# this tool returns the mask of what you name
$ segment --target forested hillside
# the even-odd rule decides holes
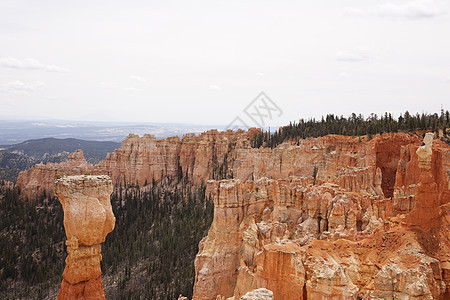
[[[381,116],[373,114],[366,118],[361,114],[357,115],[354,113],[348,117],[340,116],[329,114],[319,120],[313,118],[305,120],[301,119],[297,122],[292,122],[286,126],[280,127],[278,131],[271,133],[270,130],[259,133],[253,139],[251,143],[253,148],[266,147],[274,148],[285,141],[290,140],[298,141],[310,137],[315,137],[324,136],[331,134],[354,136],[372,135],[391,132],[404,132],[420,130],[432,130],[436,137],[440,137],[448,142],[448,129],[450,126],[450,111],[441,110],[440,114],[436,113],[432,114],[425,113],[412,115],[407,111],[396,119],[388,112]]]
[[[138,295],[144,299],[174,299],[180,294],[188,296],[192,295],[194,272],[193,264],[199,241],[206,235],[212,221],[213,205],[205,196],[205,186],[192,187],[183,182],[174,182],[165,179],[163,183],[147,185],[145,193],[137,188],[122,189],[118,187],[111,197],[111,201],[116,219],[116,227],[108,237],[102,247],[102,265],[105,293],[108,299],[127,299],[134,298]],[[0,258],[0,294],[2,299],[15,299],[28,296],[34,299],[55,299],[61,280],[66,255],[62,208],[57,198],[43,197],[33,204],[18,201],[18,191],[6,187],[4,182],[0,182],[0,250],[2,254]]]
[[[44,138],[25,141],[18,144],[0,146],[0,180],[2,179],[15,182],[20,171],[26,170],[37,164],[41,163],[45,164],[50,163],[59,163],[67,160],[68,155],[78,149],[82,149],[86,161],[94,164],[105,158],[107,153],[109,153],[120,147],[120,143],[107,141],[91,141],[69,138],[65,139],[49,138]]]
[[[54,138],[43,138],[41,139],[36,139],[24,141],[24,142],[12,145],[2,146],[5,150],[3,151],[17,153],[29,157],[37,159],[44,159],[51,156],[56,156],[61,153],[67,152],[70,153],[76,151],[74,150],[82,149],[87,160],[91,160],[94,164],[105,157],[107,153],[112,152],[120,146],[121,143],[109,141],[92,141],[69,138],[62,139]]]

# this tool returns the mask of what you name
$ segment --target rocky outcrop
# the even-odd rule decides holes
[[[384,157],[384,145],[377,148],[374,162],[376,167],[373,182],[373,193],[363,188],[356,189],[336,180],[339,176],[331,176],[328,183],[318,179],[315,186],[310,176],[303,177],[293,176],[282,179],[261,178],[251,181],[232,180],[208,181],[208,190],[214,198],[214,219],[207,237],[201,241],[195,263],[196,275],[193,299],[239,298],[254,289],[266,288],[272,291],[275,299],[445,299],[449,297],[450,271],[448,230],[449,226],[448,155],[449,147],[440,143],[431,144],[432,139],[428,136],[422,149],[415,145],[398,145],[398,156],[394,156],[391,151]],[[385,197],[391,187],[397,192],[405,181],[414,184],[415,207],[400,214],[391,199]],[[396,170],[395,181],[383,181],[383,175],[392,176],[392,170]],[[364,176],[355,181],[363,187]],[[409,159],[405,158],[404,153],[409,153]],[[321,166],[324,173],[328,167]],[[395,161],[399,167],[392,167]],[[389,165],[385,167],[380,161]]]
[[[106,159],[93,166],[84,160],[82,149],[69,155],[68,162],[58,164],[50,163],[46,165],[40,164],[26,171],[21,172],[18,177],[17,184],[23,192],[21,194],[23,198],[33,199],[45,193],[53,194],[53,182],[56,177],[64,175],[96,174],[110,176],[114,185],[131,186],[143,186],[154,181],[159,181],[163,178],[184,176],[196,184],[200,183],[212,178],[232,176],[231,169],[226,168],[228,161],[232,159],[230,154],[238,148],[249,148],[250,139],[258,130],[253,128],[247,132],[241,130],[237,132],[232,131],[220,132],[216,130],[211,130],[196,136],[192,134],[187,134],[181,139],[177,137],[170,137],[166,139],[157,139],[153,136],[147,134],[142,137],[131,134],[123,141],[120,148],[107,155]]]
[[[158,140],[152,135],[139,136],[131,134],[123,141],[121,147],[108,155],[105,160],[94,166],[87,164],[79,153],[72,154],[68,163],[40,165],[19,174],[18,186],[24,191],[23,195],[31,198],[44,191],[51,193],[52,182],[58,174],[74,175],[88,173],[109,175],[115,185],[130,186],[140,186],[169,177],[183,177],[196,184],[212,179],[234,178],[242,181],[255,180],[265,177],[272,179],[279,179],[291,176],[300,176],[309,178],[319,184],[326,182],[336,184],[352,192],[359,192],[379,196],[392,197],[398,164],[403,146],[416,145],[420,140],[417,135],[400,133],[377,135],[374,139],[331,135],[323,137],[306,139],[298,143],[283,143],[274,149],[266,148],[250,148],[250,140],[259,129],[252,129],[247,132],[243,131],[235,132],[231,131],[221,132],[211,130],[199,135],[187,134],[181,139],[175,137]]]
[[[444,204],[450,202],[450,179],[450,148],[436,139],[432,144],[432,134],[428,134],[425,139],[429,146],[411,145],[407,145],[402,147],[396,175],[396,179],[394,189],[394,194],[392,200],[392,211],[393,215],[399,215],[408,213],[412,211],[416,204],[416,196],[418,192],[418,184],[421,180],[420,177],[425,173],[421,171],[421,166],[426,166],[427,173],[432,176],[431,180],[436,184],[437,192],[440,204]],[[423,159],[419,159],[419,153]]]
[[[122,146],[97,165],[93,166],[86,163],[78,151],[68,163],[39,165],[19,175],[18,186],[32,198],[38,192],[49,191],[55,177],[65,174],[108,174],[116,186],[143,185],[169,177],[182,177],[195,185],[208,180],[208,192],[213,196],[215,208],[213,223],[207,237],[201,241],[195,264],[196,272],[194,299],[224,299],[231,297],[238,299],[254,289],[266,288],[273,292],[274,299],[351,299],[359,297],[373,299],[400,298],[425,299],[450,297],[450,265],[448,233],[450,226],[450,147],[442,142],[427,134],[423,148],[421,136],[411,133],[390,133],[369,137],[328,136],[284,143],[273,149],[250,147],[250,141],[256,130],[219,132],[212,130],[197,136],[190,134],[184,136],[158,140],[149,135],[130,135],[123,141]]]
[[[68,155],[68,162],[58,163],[38,164],[28,170],[20,172],[16,184],[21,189],[21,198],[27,198],[31,200],[44,194],[47,193],[53,194],[53,188],[55,179],[62,176],[79,175],[91,173],[93,169],[93,165],[86,162],[82,150],[78,150]]]
[[[216,130],[211,130],[203,133],[198,136],[191,134],[184,135],[182,139],[175,137],[157,140],[154,136],[148,135],[141,137],[131,134],[122,142],[122,146],[117,150],[107,155],[106,159],[98,164],[95,168],[95,173],[108,174],[116,185],[145,185],[153,180],[158,181],[162,178],[183,176],[188,178],[195,184],[203,182],[212,176],[218,176],[220,171],[222,176],[227,176],[227,170],[223,169],[228,162],[229,154],[242,147],[249,148],[249,138],[254,135],[257,130],[253,129],[247,132],[241,130],[237,132],[232,131],[220,132]]]
[[[55,181],[55,192],[61,203],[64,211],[64,226],[67,238],[66,242],[68,255],[66,259],[66,264],[60,289],[57,299],[105,299],[102,282],[100,264],[101,258],[101,243],[105,241],[106,235],[114,229],[115,220],[110,201],[110,195],[113,190],[112,182],[108,176],[82,176],[65,176]]]
[[[250,292],[249,292],[240,298],[242,300],[272,300],[273,298],[273,294],[271,291],[264,288],[260,288],[262,289],[257,289]]]
[[[273,180],[265,178],[254,181],[242,182],[238,180],[212,181],[208,182],[208,191],[214,195],[215,212],[213,222],[207,238],[202,241],[195,263],[196,271],[196,280],[194,290],[194,299],[214,299],[218,295],[239,297],[252,289],[264,287],[273,291],[275,299],[285,295],[290,295],[288,299],[302,299],[306,273],[305,266],[298,254],[302,247],[317,239],[334,240],[345,238],[356,240],[362,240],[383,225],[382,218],[385,217],[387,202],[384,198],[351,192],[336,185],[327,183],[319,186],[313,186],[303,178],[292,177],[284,180]]]

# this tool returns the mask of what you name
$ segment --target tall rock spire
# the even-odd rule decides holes
[[[57,299],[105,299],[101,276],[100,262],[102,258],[100,243],[104,242],[107,234],[113,230],[115,225],[115,220],[110,201],[110,195],[113,190],[112,182],[108,176],[83,176],[65,176],[55,181],[55,191],[62,205],[64,212],[64,223],[67,239],[66,243],[68,255],[66,259],[66,264],[60,289]]]

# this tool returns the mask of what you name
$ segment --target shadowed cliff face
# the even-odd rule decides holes
[[[386,197],[391,198],[393,194],[395,182],[395,178],[397,170],[398,162],[400,158],[401,151],[401,147],[405,145],[405,141],[394,136],[393,138],[381,140],[376,145],[376,162],[377,168],[380,168],[382,173],[382,181],[381,185],[383,192]]]
[[[211,299],[233,297],[237,299],[249,291],[260,288],[266,288],[272,291],[275,299],[351,299],[360,298],[388,299],[393,298],[446,299],[449,295],[450,282],[448,229],[449,225],[449,185],[448,168],[450,147],[438,142],[424,150],[418,150],[418,145],[400,145],[392,151],[391,140],[387,140],[379,145],[375,144],[377,165],[382,173],[383,161],[389,165],[384,171],[397,172],[393,187],[397,191],[408,189],[405,184],[415,185],[409,191],[414,203],[413,208],[406,211],[400,210],[397,204],[382,194],[376,195],[362,191],[351,191],[345,186],[329,183],[312,185],[308,178],[293,177],[275,180],[264,178],[252,181],[228,180],[208,182],[208,190],[214,197],[214,220],[207,237],[200,244],[200,250],[195,262],[196,272],[194,299]],[[382,152],[385,147],[389,148],[386,155]],[[398,167],[392,167],[393,161],[397,161]],[[419,153],[425,153],[420,159]]]

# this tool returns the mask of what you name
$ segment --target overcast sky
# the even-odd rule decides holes
[[[267,125],[281,125],[301,117],[315,117],[329,113],[348,115],[353,112],[366,114],[388,111],[395,115],[407,109],[411,112],[438,112],[443,104],[445,109],[450,109],[450,1],[417,0],[275,1],[256,0],[252,1],[48,1],[0,0],[0,118],[41,119],[49,118],[100,121],[176,122],[204,124],[227,124],[237,117],[252,125],[242,110],[261,92],[265,92],[281,110]]]

